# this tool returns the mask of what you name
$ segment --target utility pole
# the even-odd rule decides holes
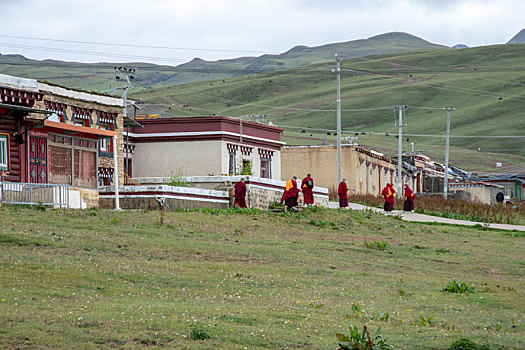
[[[449,147],[450,125],[450,115],[451,111],[455,111],[455,108],[449,108],[451,107],[447,108],[446,107],[447,113],[447,126],[446,137],[445,158],[445,169],[444,180],[443,197],[446,201],[447,200],[448,194],[448,173],[449,151]]]
[[[124,90],[122,97],[123,101],[123,120],[125,121],[127,117],[127,95],[128,91],[131,87],[131,81],[134,77],[135,68],[119,67],[114,69],[120,73],[120,74],[114,77],[118,80],[124,79],[126,84],[126,85],[122,87],[116,89]],[[114,174],[115,200],[115,209],[120,210],[119,200],[118,177],[118,158],[117,141],[117,137],[114,135],[113,140]],[[125,174],[129,174],[129,143],[126,142]],[[127,130],[127,142],[129,139],[129,127]],[[116,127],[116,120],[115,125]]]
[[[341,105],[340,82],[340,60],[335,53],[336,63],[337,89],[337,146],[338,168],[338,182],[339,184],[342,180],[341,157]]]
[[[398,195],[401,196],[402,192],[402,140],[403,110],[404,106],[399,106],[399,120],[398,124],[399,128],[398,139],[398,182],[397,186],[398,190]]]

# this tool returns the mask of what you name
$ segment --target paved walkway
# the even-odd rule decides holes
[[[471,226],[478,225],[484,225],[486,223],[463,220],[459,220],[440,217],[416,213],[404,212],[399,210],[395,210],[390,214],[385,215],[399,215],[404,221],[413,222],[431,222]],[[525,226],[521,225],[499,224],[495,223],[491,223],[487,226],[495,229],[510,230],[525,231]],[[380,213],[384,213],[384,210],[379,208],[371,207],[355,203],[349,203],[349,209],[356,210],[371,210]],[[329,202],[329,208],[338,208],[338,202]]]

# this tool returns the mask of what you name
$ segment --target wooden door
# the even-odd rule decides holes
[[[31,183],[47,183],[48,166],[47,143],[47,137],[29,136],[29,178]]]

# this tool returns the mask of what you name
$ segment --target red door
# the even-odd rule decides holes
[[[43,137],[35,136],[29,136],[29,178],[31,183],[47,183],[48,164],[47,149],[47,138]]]

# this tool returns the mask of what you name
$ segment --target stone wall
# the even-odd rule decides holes
[[[285,186],[285,181],[275,180],[250,176],[192,176],[185,178],[191,188],[212,190],[225,192],[229,200],[230,206],[233,206],[233,199],[231,195],[234,186],[241,178],[245,179],[247,190],[246,202],[248,207],[267,210],[272,203],[276,202],[280,202]],[[320,206],[328,207],[328,189],[316,186],[314,194],[314,204]],[[164,178],[156,178],[150,177],[148,178],[136,178],[136,180],[143,185],[148,184],[163,184]]]
[[[82,188],[70,187],[70,191],[77,191],[79,192],[81,201],[80,201],[78,209],[90,208],[95,207],[99,207],[99,194],[98,190],[94,189],[88,189]]]

